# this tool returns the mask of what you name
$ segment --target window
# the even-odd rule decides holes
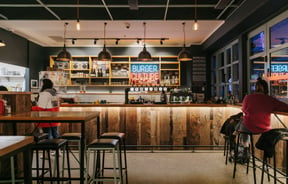
[[[288,43],[288,18],[287,18],[283,20],[270,27],[270,48],[274,48],[282,45],[286,43]]]
[[[255,54],[260,53],[264,51],[265,47],[264,31],[262,32],[261,32],[257,34],[251,38],[250,39],[250,56],[251,56]]]
[[[264,73],[265,61],[265,57],[261,57],[261,56],[254,59],[251,59],[250,62],[250,79],[253,80],[257,80],[257,78],[262,77]]]

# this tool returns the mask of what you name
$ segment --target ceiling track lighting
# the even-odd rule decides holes
[[[195,1],[195,5],[194,8],[195,6],[194,15],[194,19],[193,30],[197,31],[199,27],[198,25],[197,16],[197,0],[193,0]]]
[[[120,41],[131,41],[135,40],[137,44],[141,44],[140,43],[141,40],[142,42],[143,38],[129,38],[125,37],[127,38],[105,38],[105,40],[115,40],[115,44],[118,45]],[[94,44],[95,45],[96,45],[98,40],[104,40],[104,38],[80,38],[76,37],[78,38],[65,38],[66,40],[71,41],[72,45],[73,44],[77,43],[74,41],[78,40],[76,41],[83,40],[92,40]],[[170,39],[168,38],[145,38],[145,40],[154,41],[159,41],[161,45],[165,43],[163,42]]]
[[[104,26],[104,45],[103,49],[98,55],[98,60],[105,61],[111,61],[112,59],[112,58],[111,54],[107,51],[106,46],[106,28],[107,24],[105,21]]]
[[[144,46],[142,51],[139,53],[138,58],[139,61],[151,61],[152,59],[151,54],[147,51],[145,42],[146,34],[146,22],[143,22],[144,32],[144,38],[143,42]]]
[[[186,37],[185,32],[185,25],[186,23],[184,22],[182,23],[183,27],[183,36],[184,34],[183,42],[184,42],[182,50],[179,52],[178,56],[178,60],[181,61],[191,61],[192,59],[192,57],[190,51],[186,49],[185,40],[186,38],[185,35]]]
[[[68,24],[66,21],[64,24],[64,31],[63,40],[64,44],[63,49],[57,56],[57,59],[55,60],[60,61],[70,61],[71,59],[71,55],[66,49],[66,43],[65,45],[66,39],[66,29]]]
[[[80,9],[79,11],[79,0],[77,0],[77,18],[76,27],[77,31],[80,31],[80,26],[79,13]]]

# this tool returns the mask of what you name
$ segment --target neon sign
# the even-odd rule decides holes
[[[271,64],[271,72],[274,73],[288,73],[288,65],[286,64]]]
[[[159,64],[152,64],[134,63],[136,64],[131,64],[130,69],[131,67],[130,76],[130,83],[133,85],[158,85],[159,83]]]

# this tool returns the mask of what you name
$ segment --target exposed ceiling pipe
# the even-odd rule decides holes
[[[34,7],[32,8],[38,7],[42,7],[41,5],[35,4],[0,4],[0,7],[18,7],[22,8],[27,7]],[[46,7],[51,8],[76,8],[77,6],[78,5],[72,4],[47,4]],[[172,4],[168,6],[171,8],[182,8],[186,7],[188,8],[192,8],[195,6],[192,4],[182,4],[180,5]],[[138,5],[138,8],[164,8],[166,7],[166,3],[165,5]],[[104,6],[102,5],[94,5],[86,4],[83,4],[79,5],[80,8],[100,8]],[[215,4],[200,4],[196,6],[202,8],[208,8],[215,7]],[[129,5],[109,5],[109,8],[129,8]],[[233,5],[230,7],[238,7],[237,5]]]
[[[111,20],[114,20],[111,13],[110,12],[108,6],[106,5],[105,0],[102,0],[102,2]]]
[[[138,10],[139,9],[138,6],[138,0],[128,0],[129,9],[132,10]]]
[[[167,19],[167,15],[169,6],[169,0],[167,0],[165,11],[164,20],[166,20]]]
[[[4,19],[4,20],[8,20],[8,18],[2,14],[0,14],[0,17]]]
[[[226,5],[230,4],[228,3],[232,1],[231,0],[219,0],[217,4],[216,4],[214,8],[217,9],[224,9],[226,7],[228,6]]]
[[[225,8],[216,18],[217,20],[220,19],[220,18],[225,12],[234,2],[236,0],[232,0]]]
[[[54,12],[48,7],[40,0],[36,0],[40,5],[41,3],[41,6],[45,8],[47,10],[55,17],[59,20],[61,20],[61,18]]]

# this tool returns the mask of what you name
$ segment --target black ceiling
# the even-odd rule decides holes
[[[79,9],[79,16],[80,20],[191,20],[195,19],[195,0],[124,0],[79,0],[79,7],[78,5],[76,0],[0,0],[0,20],[73,20],[77,19],[77,6]],[[244,0],[198,0],[196,5],[197,17],[198,20],[225,20]],[[222,7],[216,8],[218,1]]]

